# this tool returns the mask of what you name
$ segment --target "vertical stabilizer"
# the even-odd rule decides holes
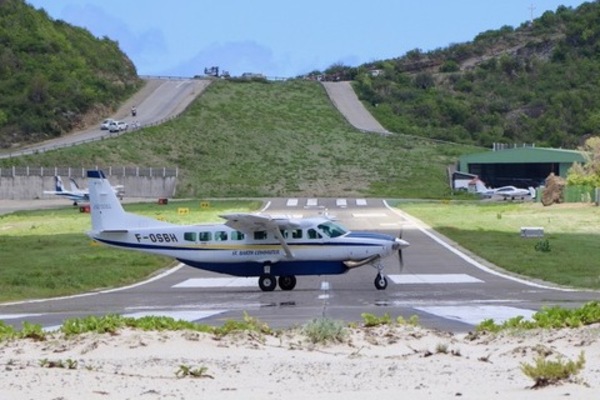
[[[131,229],[164,226],[173,226],[173,224],[157,220],[152,218],[129,213],[124,210],[113,188],[101,170],[89,170],[87,173],[89,187],[90,209],[92,221],[92,231],[96,232],[109,231],[126,231]]]
[[[89,185],[90,207],[92,222],[92,230],[96,231],[126,229],[123,225],[126,213],[121,205],[112,188],[109,182],[102,171],[98,170],[88,170],[87,175]]]
[[[53,178],[55,178],[55,191],[58,192],[64,192],[65,190],[62,180],[60,176],[57,175]]]
[[[79,186],[74,178],[70,177],[69,179],[71,183],[71,190],[76,191],[80,190]]]

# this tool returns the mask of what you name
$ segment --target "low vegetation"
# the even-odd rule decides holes
[[[497,323],[492,319],[485,320],[476,326],[476,331],[481,332],[497,332],[509,329],[514,330],[549,329],[574,328],[600,323],[600,302],[596,301],[592,301],[587,303],[580,308],[568,309],[556,306],[554,307],[545,307],[533,315],[531,319],[526,319],[521,316],[511,318],[501,323]]]
[[[544,355],[537,356],[533,364],[525,363],[521,363],[521,371],[528,377],[534,380],[534,384],[531,388],[538,388],[546,386],[558,384],[568,380],[579,373],[585,367],[585,357],[582,351],[576,361],[566,359],[559,357],[555,360],[550,360]]]

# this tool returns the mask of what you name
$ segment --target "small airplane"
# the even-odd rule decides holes
[[[534,199],[535,195],[535,188],[531,187],[527,189],[518,188],[514,186],[503,186],[498,188],[492,189],[485,192],[484,197],[491,198],[495,196],[499,196],[503,198],[503,200],[514,200],[518,198],[522,200],[529,196]]]
[[[81,189],[73,177],[69,177],[71,188],[71,190],[67,190],[64,185],[61,177],[57,175],[54,176],[55,182],[55,191],[44,191],[43,194],[51,194],[66,198],[72,201],[74,206],[76,206],[80,203],[89,203],[89,189]],[[112,186],[112,188],[115,193],[121,200],[124,196],[123,185]]]
[[[227,222],[220,224],[177,225],[124,211],[103,172],[98,170],[89,170],[87,174],[89,184],[92,228],[87,234],[94,240],[111,246],[172,257],[192,267],[235,276],[258,277],[259,288],[264,291],[273,291],[277,285],[283,290],[293,290],[297,281],[296,276],[341,274],[358,267],[370,265],[377,269],[377,274],[374,283],[378,290],[386,289],[388,282],[383,272],[383,259],[397,254],[402,269],[402,250],[409,246],[408,242],[390,235],[368,232],[351,232],[326,217],[319,217],[298,219],[246,213],[230,214],[220,216]]]
[[[79,202],[80,203],[89,203],[89,192],[82,190],[75,184],[75,189],[71,188],[73,190],[66,190],[66,189],[60,176],[54,176],[55,182],[55,191],[44,191],[43,194],[51,194],[66,198],[73,201],[73,205],[77,206]]]

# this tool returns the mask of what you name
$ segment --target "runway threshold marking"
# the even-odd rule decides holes
[[[296,207],[298,204],[298,199],[294,198],[292,199],[288,199],[286,203],[286,206],[291,207]]]
[[[440,317],[473,325],[477,325],[485,320],[492,319],[497,323],[500,324],[512,318],[519,316],[523,316],[526,320],[530,320],[533,315],[536,311],[514,307],[506,306],[484,305],[472,305],[470,306],[427,306],[413,307],[414,309]]]
[[[386,275],[394,284],[435,284],[458,283],[482,283],[485,282],[467,274],[407,274],[393,275]]]

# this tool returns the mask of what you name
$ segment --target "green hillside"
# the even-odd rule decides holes
[[[97,39],[86,30],[52,19],[43,11],[39,11],[20,0],[0,0],[0,94],[0,147],[10,147],[51,138],[98,120],[101,115],[105,115],[138,89],[140,84],[134,65],[119,48],[117,43],[107,38]]]
[[[390,131],[446,140],[490,146],[493,142],[510,143],[534,143],[539,146],[574,148],[587,136],[600,133],[600,2],[595,1],[583,4],[575,9],[560,7],[554,12],[546,12],[539,18],[515,28],[507,26],[481,33],[471,41],[428,52],[416,49],[399,58],[369,63],[356,68],[333,67],[326,72],[330,76],[354,79],[359,97],[367,103],[375,117]],[[373,70],[381,73],[374,77]]]
[[[209,197],[276,196],[343,196],[418,197],[441,198],[449,195],[445,166],[456,162],[457,156],[465,152],[482,151],[473,147],[439,143],[403,135],[384,136],[362,133],[352,128],[332,105],[321,84],[309,81],[263,82],[224,81],[219,80],[210,85],[183,115],[162,125],[134,132],[115,138],[32,156],[0,160],[0,166],[27,165],[86,167],[103,166],[178,166],[181,172],[177,189],[179,196]]]

